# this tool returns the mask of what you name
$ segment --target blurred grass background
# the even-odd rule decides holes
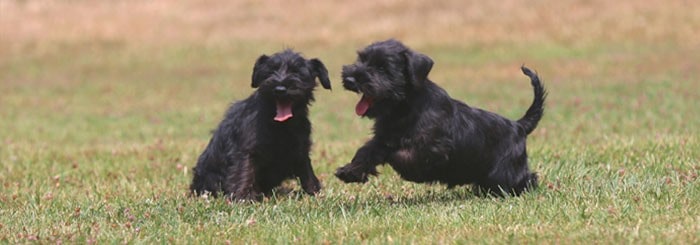
[[[700,148],[698,122],[700,39],[700,1],[610,1],[399,1],[387,0],[359,2],[333,1],[100,1],[68,0],[64,1],[0,0],[0,242],[29,242],[201,242],[306,243],[343,242],[398,243],[503,242],[699,243],[698,182]],[[342,90],[339,68],[355,60],[355,51],[372,42],[394,37],[436,61],[429,77],[460,101],[516,119],[524,113],[532,98],[531,86],[518,69],[523,64],[538,71],[550,93],[543,122],[528,140],[532,167],[541,174],[543,189],[523,197],[501,200],[474,198],[467,187],[451,192],[440,186],[417,185],[399,180],[390,168],[381,168],[382,175],[365,185],[343,185],[331,173],[349,160],[357,149],[370,135],[371,121],[358,118],[352,112],[358,96]],[[310,198],[295,192],[254,204],[228,204],[221,200],[187,199],[186,192],[194,163],[229,104],[251,94],[250,76],[255,58],[289,47],[323,61],[329,69],[334,91],[318,89],[310,117],[314,124],[312,162],[325,187],[320,197]]]

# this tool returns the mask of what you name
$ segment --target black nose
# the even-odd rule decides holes
[[[281,94],[287,91],[287,88],[284,86],[283,86],[279,85],[281,86],[277,86],[274,88],[274,92],[278,94]]]
[[[343,82],[348,83],[355,83],[355,81],[356,81],[354,77],[345,77],[343,81]]]

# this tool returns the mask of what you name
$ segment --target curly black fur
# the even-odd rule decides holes
[[[313,93],[317,77],[324,88],[331,89],[326,67],[317,59],[304,59],[301,55],[290,50],[286,50],[271,56],[263,55],[259,57],[254,66],[252,78],[252,88],[259,88],[249,97],[232,105],[227,111],[223,120],[215,131],[208,145],[199,158],[194,170],[194,176],[190,189],[193,194],[211,193],[214,197],[222,193],[228,197],[237,200],[258,200],[263,194],[267,194],[286,179],[299,177],[304,192],[312,195],[318,192],[321,186],[313,171],[309,158],[311,125],[307,117],[309,104],[314,100]]]
[[[349,90],[363,95],[355,110],[358,115],[374,119],[374,137],[359,149],[350,163],[336,170],[336,176],[345,182],[366,182],[368,175],[376,175],[376,165],[387,163],[404,179],[415,182],[441,182],[451,187],[467,184],[474,184],[478,190],[496,195],[509,194],[517,195],[529,188],[535,188],[537,184],[537,175],[528,169],[526,142],[527,135],[534,130],[542,116],[546,93],[536,74],[523,66],[522,71],[530,78],[535,94],[533,102],[524,117],[515,122],[494,113],[471,107],[450,97],[445,91],[427,78],[433,64],[429,57],[411,50],[395,39],[369,45],[359,53],[356,63],[342,67],[343,86]]]

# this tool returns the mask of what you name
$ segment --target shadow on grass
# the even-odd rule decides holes
[[[396,198],[389,196],[387,198],[391,204],[398,205],[410,206],[423,205],[433,203],[447,203],[464,201],[476,198],[482,198],[475,193],[468,187],[459,187],[455,188],[440,190],[432,190],[424,192],[420,192],[413,195],[404,196]]]
[[[472,192],[470,188],[452,188],[454,189],[431,190],[418,191],[411,193],[381,194],[378,193],[373,195],[350,196],[336,201],[343,207],[356,207],[379,206],[399,206],[410,207],[428,205],[437,203],[442,204],[462,202],[476,198],[491,198],[489,197],[481,197]]]

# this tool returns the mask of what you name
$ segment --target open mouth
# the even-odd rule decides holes
[[[280,99],[276,100],[276,114],[274,118],[274,120],[279,122],[283,122],[293,117],[292,108],[292,101],[286,100],[278,100]]]
[[[363,95],[361,99],[357,104],[355,109],[358,116],[364,116],[373,103],[374,98],[371,97],[366,95]]]

